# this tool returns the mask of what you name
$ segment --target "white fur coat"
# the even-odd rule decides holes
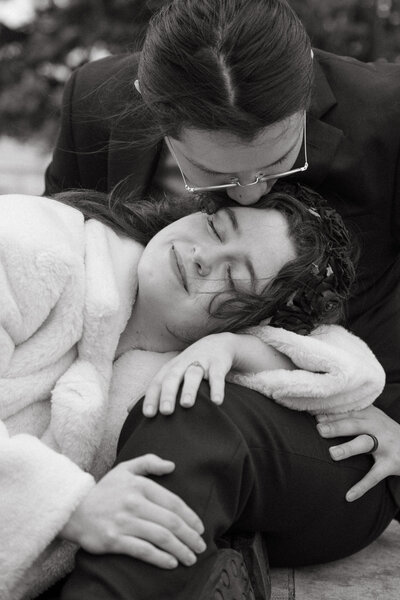
[[[73,567],[74,546],[57,539],[57,535],[81,500],[113,463],[118,435],[126,416],[127,407],[142,396],[151,378],[174,353],[162,354],[138,351],[127,352],[116,363],[110,392],[113,361],[119,339],[131,312],[137,288],[137,265],[143,248],[134,241],[118,235],[95,220],[85,222],[78,211],[52,200],[16,195],[0,197],[0,599],[8,600],[33,597]],[[232,374],[230,379],[259,391],[292,408],[317,412],[342,411],[368,405],[378,396],[384,385],[384,372],[365,344],[340,327],[326,325],[307,338],[266,326],[252,331],[262,339],[290,357],[300,369],[293,371],[275,370],[247,376]]]

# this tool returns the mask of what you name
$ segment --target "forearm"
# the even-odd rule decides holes
[[[233,365],[233,369],[238,372],[247,373],[257,373],[268,370],[274,370],[279,369],[292,370],[296,368],[292,361],[286,356],[274,348],[260,340],[258,337],[246,334],[227,334],[232,336],[235,350],[235,356]]]

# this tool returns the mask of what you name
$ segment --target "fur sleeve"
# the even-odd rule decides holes
[[[0,597],[4,600],[15,600],[13,589],[25,572],[52,541],[60,531],[82,499],[95,484],[92,476],[84,472],[67,458],[49,448],[35,437],[23,434],[9,438],[4,428],[0,432],[1,503],[0,520]]]
[[[382,367],[370,349],[363,341],[340,326],[334,325],[325,325],[319,327],[307,337],[279,328],[264,326],[253,328],[246,332],[257,336],[264,342],[290,358],[298,368],[292,371],[280,369],[253,374],[240,375],[234,373],[229,376],[229,380],[255,390],[274,399],[278,403],[295,410],[308,411],[315,414],[322,413],[337,413],[360,409],[372,404],[382,391],[385,383],[385,374]]]

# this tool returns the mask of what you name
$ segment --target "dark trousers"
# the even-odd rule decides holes
[[[175,472],[157,480],[182,497],[202,518],[206,528],[205,538],[207,550],[193,567],[178,566],[174,571],[162,570],[126,556],[112,555],[95,556],[83,551],[78,552],[76,567],[63,589],[61,600],[196,600],[196,591],[206,575],[205,565],[211,562],[219,540],[225,533],[260,530],[265,533],[270,561],[273,566],[305,565],[334,560],[355,552],[372,542],[386,527],[397,511],[396,507],[386,483],[382,483],[353,503],[347,503],[344,498],[346,492],[373,465],[371,456],[363,455],[335,463],[330,457],[327,448],[337,440],[324,440],[317,433],[315,419],[308,414],[287,410],[268,399],[238,386],[228,384],[229,397],[220,408],[208,401],[208,385],[203,383],[195,407],[191,409],[178,408],[172,417],[159,416],[152,420],[141,417],[141,405],[134,408],[126,422],[121,435],[117,463],[150,452],[177,463]]]

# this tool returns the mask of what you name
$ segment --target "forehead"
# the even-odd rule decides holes
[[[297,113],[284,120],[267,127],[252,141],[246,142],[230,133],[222,132],[205,131],[188,128],[182,129],[179,139],[174,139],[174,147],[188,159],[210,170],[222,173],[241,172],[260,169],[281,159],[291,148],[298,137],[302,124],[302,113]]]
[[[276,209],[258,209],[247,207],[234,207],[232,209],[237,219],[242,242],[248,253],[253,264],[256,278],[261,280],[274,277],[277,273],[287,262],[296,258],[295,245],[289,236],[288,223],[286,217]]]

